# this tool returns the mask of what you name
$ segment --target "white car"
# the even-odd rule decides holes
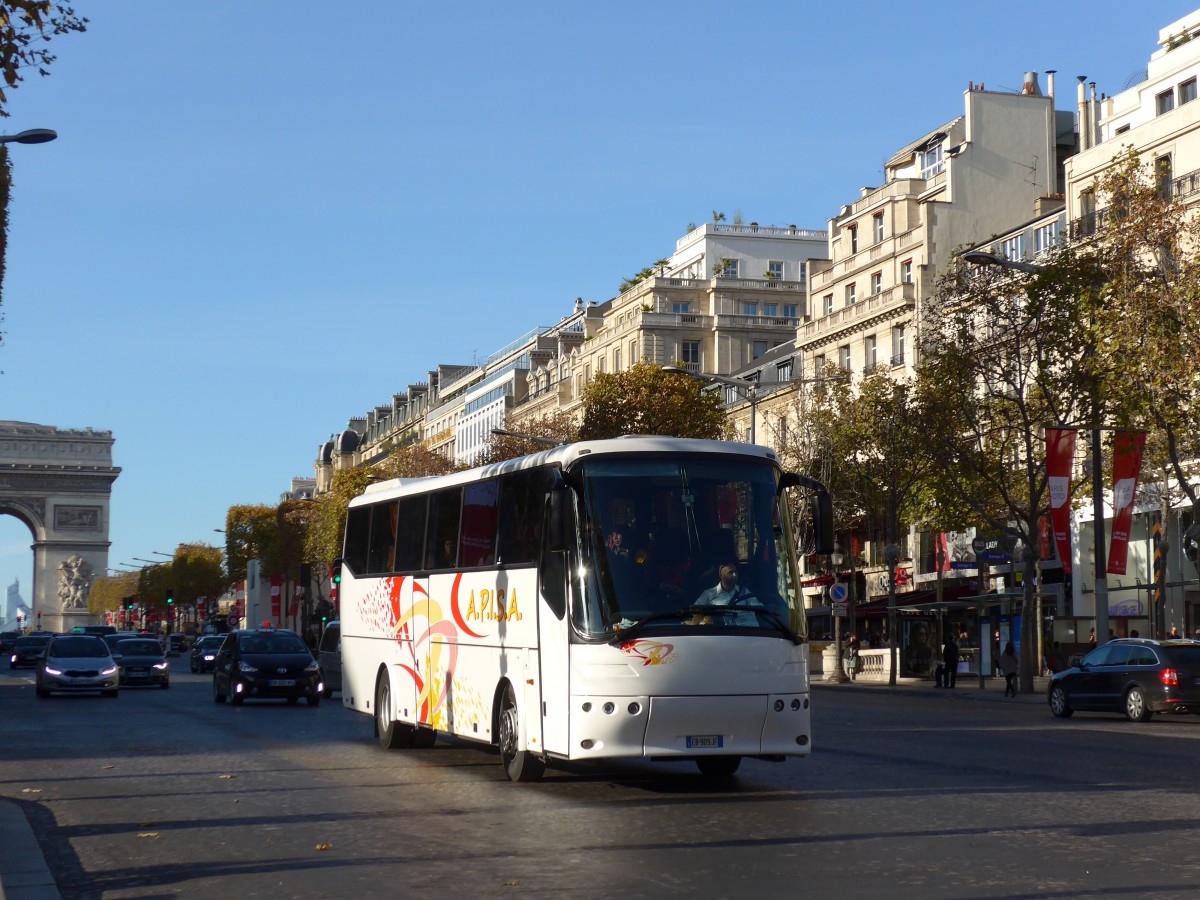
[[[103,696],[114,697],[118,695],[119,669],[104,640],[99,636],[84,634],[67,634],[51,638],[42,657],[37,661],[36,678],[36,692],[38,697],[48,697],[54,692],[99,692]]]

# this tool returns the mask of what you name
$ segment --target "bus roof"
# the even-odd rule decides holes
[[[658,454],[711,454],[743,456],[779,464],[775,451],[761,445],[736,442],[653,436],[637,436],[631,435],[613,439],[575,442],[529,455],[445,475],[414,478],[400,478],[377,482],[368,486],[363,494],[351,501],[351,507],[377,501],[380,494],[407,493],[401,489],[418,484],[422,490],[473,482],[478,479],[545,465],[558,465],[567,470],[586,456],[635,453]]]

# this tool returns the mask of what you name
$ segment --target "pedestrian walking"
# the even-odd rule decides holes
[[[959,647],[955,640],[953,630],[948,633],[942,651],[943,678],[941,687],[952,689],[956,687],[956,679],[959,656]]]
[[[1015,698],[1017,691],[1016,680],[1019,668],[1019,664],[1011,641],[1007,642],[999,660],[999,667],[1005,678],[1005,696],[1011,696]]]
[[[851,633],[847,646],[845,656],[846,669],[851,681],[855,680],[860,667],[860,650],[861,646],[858,635]]]

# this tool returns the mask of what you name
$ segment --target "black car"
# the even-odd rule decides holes
[[[11,669],[27,666],[36,667],[38,661],[43,655],[52,635],[27,635],[19,637],[15,642],[9,658],[9,664]]]
[[[0,654],[11,655],[11,651],[17,639],[21,636],[19,632],[7,632],[0,632]]]
[[[225,635],[205,635],[197,640],[193,645],[190,652],[190,667],[192,672],[208,672],[214,669],[217,654],[225,639]]]
[[[228,697],[236,706],[246,699],[286,698],[289,703],[297,703],[302,696],[311,707],[319,705],[323,689],[321,670],[318,663],[305,643],[294,631],[269,628],[236,630],[227,634],[216,658],[213,677],[214,702],[223,703]]]
[[[1077,665],[1053,676],[1048,688],[1048,700],[1052,713],[1059,717],[1070,717],[1075,710],[1101,711],[1122,713],[1132,721],[1146,721],[1155,713],[1185,711],[1200,714],[1200,641],[1177,639],[1159,641],[1139,638],[1113,639],[1084,656]]]
[[[157,686],[166,690],[170,685],[170,667],[161,645],[154,637],[126,637],[117,641],[113,655],[119,666],[119,681],[121,686],[136,685]]]
[[[318,657],[324,679],[324,693],[326,697],[331,697],[334,691],[341,691],[341,654],[340,621],[332,621],[327,624],[322,634],[318,649]]]

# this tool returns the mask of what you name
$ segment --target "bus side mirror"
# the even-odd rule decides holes
[[[834,552],[835,547],[832,499],[830,494],[824,489],[813,494],[811,501],[811,511],[815,543],[814,552],[818,554],[828,554]]]
[[[575,532],[573,510],[571,504],[571,491],[567,486],[561,485],[550,490],[548,497],[546,547],[551,552],[565,552],[573,546]]]

